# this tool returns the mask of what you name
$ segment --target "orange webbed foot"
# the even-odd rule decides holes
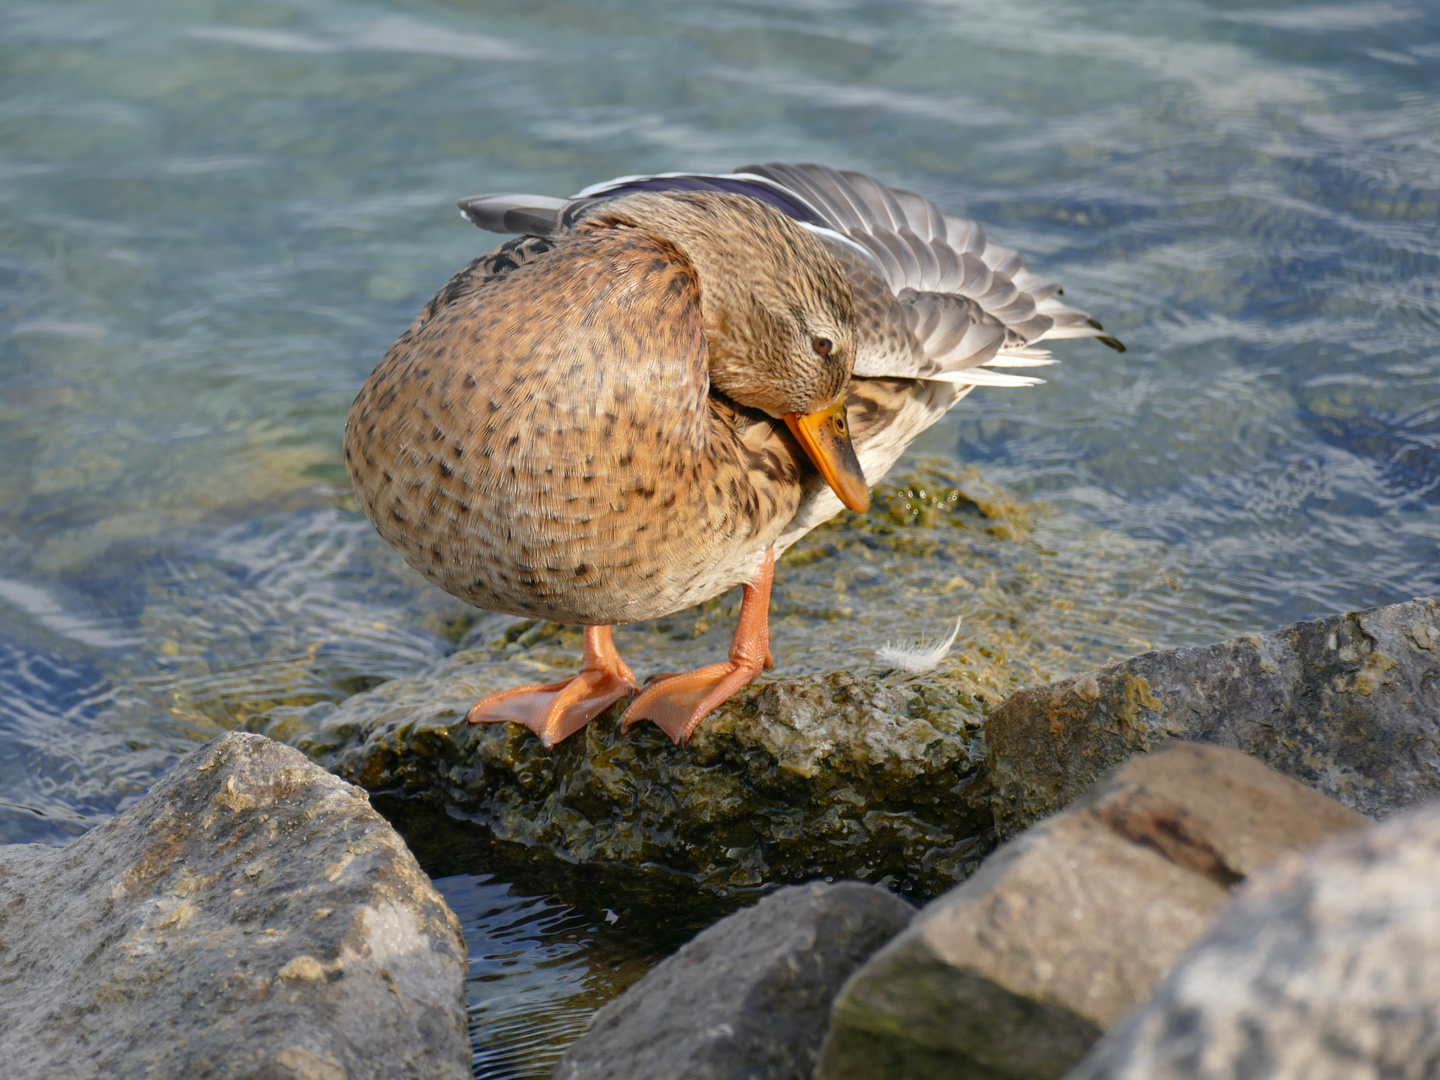
[[[469,723],[518,722],[533,731],[547,749],[582,728],[611,705],[639,688],[633,674],[615,649],[609,627],[585,627],[585,650],[581,670],[572,678],[548,684],[523,686],[493,694],[477,702],[467,713]]]
[[[728,661],[706,666],[684,674],[662,676],[652,681],[626,711],[621,720],[622,731],[642,720],[649,720],[661,728],[677,745],[685,742],[707,715],[773,665],[768,645],[768,605],[774,565],[774,551],[769,549],[754,582],[743,586],[742,606]]]
[[[736,692],[755,679],[763,670],[762,666],[738,664],[729,660],[685,673],[662,678],[652,681],[626,711],[622,719],[622,730],[642,720],[650,720],[666,732],[677,745],[685,742],[704,718]]]

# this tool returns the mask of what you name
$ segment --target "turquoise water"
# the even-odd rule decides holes
[[[887,638],[938,634],[964,614],[961,649],[1002,641],[1037,679],[1151,647],[1200,642],[1324,613],[1440,593],[1440,9],[1393,0],[1325,5],[1065,0],[1018,5],[972,2],[604,3],[74,2],[0,3],[0,841],[61,843],[132,802],[178,755],[275,704],[337,699],[429,664],[493,627],[412,576],[359,515],[344,486],[339,433],[351,397],[378,357],[445,277],[492,242],[461,221],[452,200],[479,191],[566,193],[614,175],[789,158],[863,169],[984,221],[1131,346],[1120,358],[1089,342],[1064,343],[1042,389],[977,391],[915,448],[931,467],[969,467],[1024,511],[1024,536],[941,537],[939,552],[858,557],[859,546],[814,544],[777,582],[776,655],[784,672],[865,666]],[[561,903],[545,882],[507,880],[480,864],[454,869],[448,889],[483,888],[531,911],[477,903],[467,927],[477,959],[510,939],[525,971],[584,973],[603,988],[575,998],[580,1016],[602,993],[623,929],[588,909],[584,944],[553,963],[552,938],[512,937],[521,921]],[[729,627],[704,615],[617,635],[644,670],[724,650]],[[472,981],[477,1009],[510,984],[523,1001],[570,1001],[569,975]],[[492,1069],[496,1076],[544,1069],[545,1053]]]

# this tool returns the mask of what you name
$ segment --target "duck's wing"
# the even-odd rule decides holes
[[[744,175],[740,171],[734,174],[676,173],[621,177],[588,187],[570,199],[512,193],[472,196],[456,203],[464,216],[479,228],[501,233],[522,232],[543,236],[559,235],[564,232],[596,201],[645,192],[688,191],[713,191],[742,195],[763,201],[808,226],[825,227],[826,219],[801,196],[788,191],[782,184],[759,176]]]
[[[506,193],[478,195],[459,200],[457,204],[463,216],[479,228],[489,231],[504,234],[518,233],[546,237],[555,235],[561,213],[572,200],[539,195]]]
[[[976,386],[1031,386],[1043,380],[995,368],[1030,368],[1055,362],[1039,344],[1054,339],[1092,337],[1123,353],[1124,347],[1085,312],[1061,301],[1059,286],[1028,269],[1017,251],[990,241],[978,223],[951,215],[920,195],[888,186],[864,174],[815,164],[747,165],[731,174],[682,173],[623,177],[589,187],[570,200],[514,194],[476,196],[459,202],[462,213],[477,226],[497,232],[525,231],[541,237],[563,237],[596,201],[643,192],[711,190],[743,195],[764,201],[804,225],[821,240],[844,267],[856,300],[859,342],[848,404],[853,441],[864,472],[872,484],[880,480],[913,440]],[[798,513],[775,546],[779,552],[843,507],[818,478],[806,493]],[[757,424],[752,439],[784,439],[775,424]]]
[[[1059,300],[1060,286],[1028,269],[1017,251],[990,241],[979,223],[944,213],[935,203],[917,194],[891,187],[865,174],[813,164],[773,164],[745,166],[737,172],[782,186],[790,196],[803,199],[825,220],[816,230],[835,252],[846,249],[852,255],[847,265],[854,286],[860,264],[878,276],[899,304],[905,324],[920,344],[925,360],[920,370],[904,370],[907,358],[888,351],[873,351],[855,368],[858,375],[906,375],[960,382],[959,373],[977,367],[1026,367],[1051,362],[1047,353],[1035,348],[1040,341],[1091,336],[1122,352],[1125,347],[1085,312]],[[1001,386],[1034,381],[1011,375],[997,381]],[[983,372],[975,372],[974,384],[997,384]]]
[[[856,294],[862,331],[854,374],[861,377],[907,377],[943,381],[958,385],[1026,386],[1042,380],[992,369],[1038,366],[1053,362],[1039,341],[1092,336],[1122,352],[1125,347],[1085,312],[1059,300],[1059,286],[1028,269],[1017,251],[990,241],[979,223],[944,213],[935,203],[915,193],[890,187],[867,175],[814,164],[771,164],[745,166],[731,174],[681,173],[623,177],[592,186],[571,199],[512,194],[474,196],[458,203],[463,214],[477,226],[499,232],[526,232],[540,236],[562,235],[595,201],[642,192],[709,189],[763,200],[812,230],[843,263]]]

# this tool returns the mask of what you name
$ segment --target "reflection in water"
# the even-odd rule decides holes
[[[606,908],[599,921],[554,898],[521,894],[514,887],[483,873],[442,878],[435,883],[462,921],[469,949],[467,1004],[477,1080],[535,1080],[548,1076],[566,1045],[585,1031],[595,1010],[634,982],[666,952],[648,942],[646,927],[619,926],[623,917]]]
[[[656,880],[632,873],[559,866],[539,869],[532,858],[491,841],[487,831],[415,803],[380,796],[375,805],[399,826],[460,920],[468,943],[469,969],[466,991],[476,1077],[480,1080],[537,1080],[547,1076],[567,1044],[584,1031],[595,1009],[634,983],[655,963],[746,898],[721,899],[677,875]]]
[[[547,1076],[558,1055],[557,1050],[583,1032],[593,1010],[609,996],[586,985],[595,969],[596,927],[587,918],[565,905],[546,898],[516,895],[509,885],[493,881],[488,873],[440,879],[436,884],[462,921],[471,953],[467,992],[476,1077],[486,1080],[513,1080]]]
[[[488,648],[505,678],[532,664],[573,665],[574,635],[469,612],[418,580],[372,533],[345,492],[339,432],[354,389],[428,296],[491,241],[459,221],[452,200],[481,190],[568,193],[607,176],[791,158],[863,169],[984,221],[1131,345],[1124,358],[1076,343],[1037,391],[980,390],[921,440],[865,523],[847,517],[796,546],[776,578],[776,650],[782,673],[866,667],[883,642],[937,636],[965,617],[951,661],[995,692],[1148,647],[1201,642],[1323,613],[1440,592],[1440,155],[1440,13],[1393,2],[1148,5],[1102,0],[1009,6],[971,0],[759,5],[745,0],[460,5],[442,0],[58,0],[0,8],[0,839],[59,843],[125,805],[183,752],[273,706],[330,702],[463,649]],[[515,965],[491,969],[488,993],[566,956],[590,973],[544,1000],[598,1001],[615,988],[594,973],[646,965],[646,931],[604,921],[605,898],[561,902],[561,880],[526,882],[484,860],[443,869],[443,845],[422,856],[437,875],[470,875],[455,902],[496,905],[492,933],[516,920]],[[723,654],[736,601],[732,597],[616,635],[640,670],[672,669]],[[573,1027],[563,1011],[541,1017],[554,1043]]]

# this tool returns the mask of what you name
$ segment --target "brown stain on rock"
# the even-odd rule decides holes
[[[1120,731],[1124,735],[1127,746],[1137,750],[1146,750],[1150,749],[1149,727],[1142,719],[1140,712],[1142,708],[1155,713],[1158,720],[1163,712],[1163,705],[1150,691],[1150,685],[1142,675],[1126,674],[1123,683],[1123,704],[1115,711]]]

